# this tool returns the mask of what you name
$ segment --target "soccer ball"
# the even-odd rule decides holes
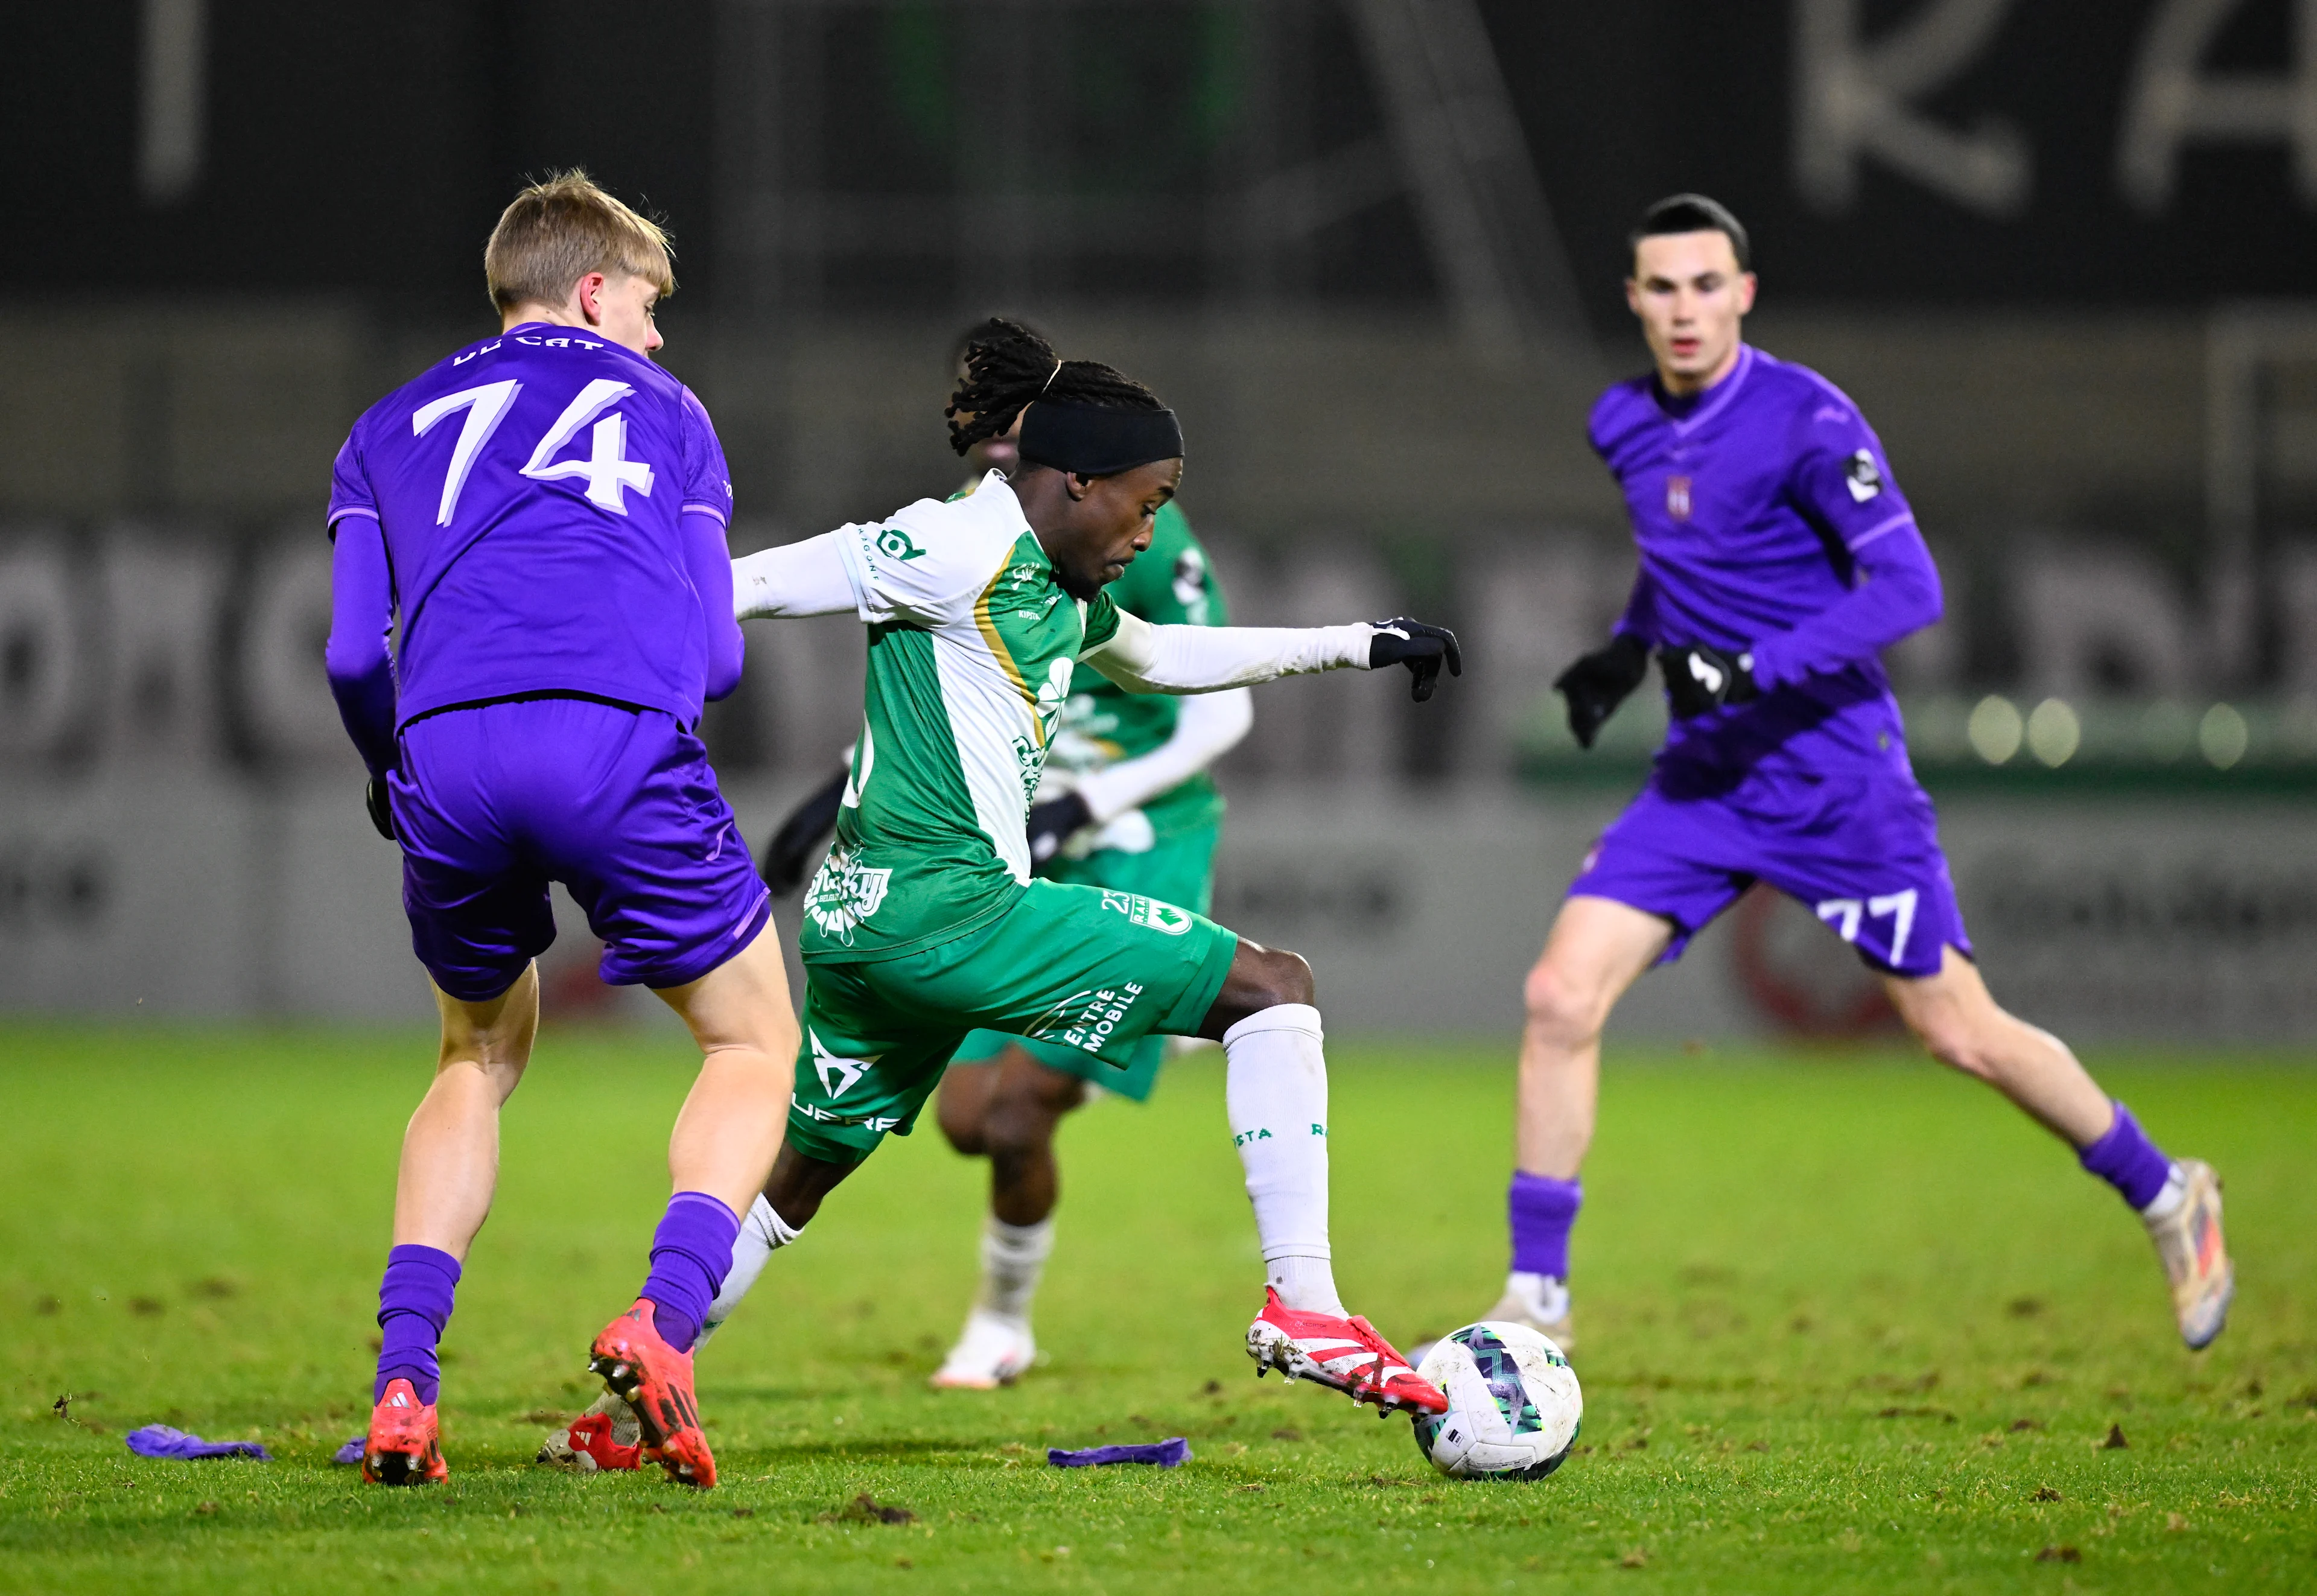
[[[1541,1479],[1553,1473],[1570,1454],[1581,1426],[1582,1399],[1578,1379],[1555,1343],[1534,1330],[1508,1322],[1482,1322],[1458,1330],[1436,1341],[1421,1361],[1418,1374],[1445,1390],[1450,1401],[1446,1413],[1415,1415],[1417,1446],[1441,1472],[1455,1478]]]

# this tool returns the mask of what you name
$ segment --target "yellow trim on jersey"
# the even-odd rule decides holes
[[[1046,743],[1046,731],[1037,693],[1027,682],[997,630],[989,607],[994,591],[1012,566],[1013,549],[1009,547],[1005,560],[977,597],[972,613],[977,628],[1008,681],[1013,684],[1031,710],[1034,746],[1042,749]]]

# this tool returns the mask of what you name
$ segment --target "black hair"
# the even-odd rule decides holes
[[[1694,193],[1684,193],[1663,198],[1648,207],[1635,229],[1628,236],[1628,258],[1644,238],[1702,231],[1722,231],[1729,239],[1740,272],[1750,270],[1750,244],[1745,229],[1726,207],[1708,196]]]
[[[962,456],[976,443],[1005,434],[1025,407],[1039,399],[1095,408],[1160,410],[1166,408],[1151,390],[1105,363],[1082,361],[1060,361],[1047,340],[1017,323],[995,316],[974,329],[963,342],[964,374],[945,409],[953,448]]]

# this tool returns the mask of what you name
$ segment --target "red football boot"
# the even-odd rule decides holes
[[[578,1473],[634,1471],[641,1467],[640,1426],[624,1399],[606,1390],[578,1417],[550,1432],[541,1447],[534,1461]]]
[[[712,1488],[716,1482],[715,1462],[700,1423],[693,1385],[693,1359],[691,1351],[678,1352],[663,1340],[655,1325],[655,1304],[640,1297],[632,1306],[599,1333],[592,1345],[589,1366],[613,1393],[629,1403],[640,1424],[644,1457],[660,1463],[673,1481],[703,1489]]]
[[[389,1381],[383,1394],[375,1406],[365,1441],[361,1474],[364,1482],[398,1486],[446,1481],[448,1467],[440,1448],[437,1413],[434,1405],[420,1403],[411,1380],[401,1376]]]
[[[1248,1331],[1247,1349],[1258,1366],[1258,1376],[1275,1367],[1292,1379],[1309,1379],[1350,1394],[1355,1403],[1375,1403],[1380,1417],[1392,1410],[1445,1413],[1449,1401],[1442,1389],[1418,1376],[1408,1362],[1365,1319],[1290,1309],[1282,1303],[1275,1289],[1266,1287],[1266,1305]]]

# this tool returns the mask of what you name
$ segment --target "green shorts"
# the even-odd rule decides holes
[[[964,1036],[979,1027],[1063,1045],[1122,1070],[1146,1036],[1193,1034],[1220,993],[1238,946],[1237,936],[1203,917],[1138,893],[1042,879],[1032,882],[1011,910],[989,926],[917,953],[875,963],[810,963],[788,1141],[801,1153],[826,1161],[851,1163],[865,1159],[887,1133],[907,1134]]]
[[[1220,825],[1210,822],[1158,840],[1152,848],[1137,854],[1106,849],[1077,860],[1058,858],[1041,873],[1047,879],[1130,892],[1208,914],[1212,897],[1212,862],[1220,834]],[[976,1030],[959,1046],[952,1063],[964,1064],[991,1063],[1008,1047],[1018,1045],[1044,1067],[1080,1078],[1137,1101],[1146,1099],[1154,1088],[1166,1047],[1159,1036],[1145,1036],[1123,1070],[1099,1062],[1080,1049],[1052,1042],[1033,1041],[991,1030]]]

